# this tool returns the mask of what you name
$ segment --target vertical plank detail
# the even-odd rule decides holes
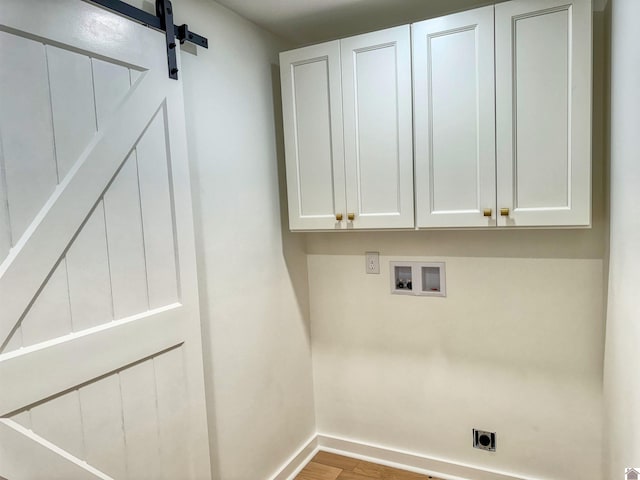
[[[150,309],[173,303],[178,300],[177,287],[176,254],[174,242],[174,226],[169,179],[169,173],[165,132],[166,127],[164,112],[162,109],[155,117],[136,147],[138,166],[139,182],[148,287]]]
[[[148,297],[145,258],[137,168],[137,157],[135,149],[126,160],[104,196],[106,231],[114,318],[118,319],[148,309]],[[132,79],[130,69],[93,58],[92,62],[97,120],[100,128],[120,103],[129,91]]]
[[[98,128],[102,127],[111,115],[117,109],[129,90],[130,84],[129,70],[127,68],[100,60],[93,58],[92,65],[95,101],[95,113],[97,120]]]
[[[9,214],[14,245],[23,234],[52,193],[57,183],[57,175],[54,156],[54,145],[48,79],[44,44],[4,32],[0,32],[0,64],[12,66],[1,70],[0,77],[0,132],[2,136],[5,173]]]
[[[80,411],[80,402],[78,390],[75,390],[31,408],[31,429],[38,435],[78,458],[84,458],[83,432]]]
[[[145,257],[141,220],[140,200],[135,152],[133,152],[126,161],[110,187],[105,194],[104,199],[107,238],[112,286],[114,317],[118,319],[148,310],[148,302]]]
[[[23,346],[27,346],[68,334],[71,330],[71,315],[70,310],[66,260],[62,259],[38,295],[22,321],[22,330]]]
[[[71,312],[74,332],[107,322],[113,319],[112,300],[104,211],[104,205],[101,200],[86,222],[67,253],[67,259]]]
[[[188,471],[188,447],[186,427],[188,423],[189,415],[185,408],[187,404],[183,352],[182,348],[177,348],[155,358],[154,359],[158,405],[158,418],[160,430],[161,468],[161,478],[165,480],[173,480],[184,477],[184,472]]]
[[[90,57],[51,46],[46,46],[47,52],[56,155],[59,180],[63,179],[77,160],[95,133],[96,121]]]
[[[80,389],[80,399],[86,452],[84,457],[88,463],[116,479],[126,478],[125,442],[122,418],[122,405],[119,378],[116,373]]]
[[[157,480],[160,476],[160,450],[158,426],[156,388],[153,360],[148,360],[142,363],[121,371],[119,375],[121,384],[123,405],[123,414],[126,445],[127,467],[128,477],[132,480]]]

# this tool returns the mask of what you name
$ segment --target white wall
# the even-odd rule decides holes
[[[309,258],[313,352],[318,428],[321,433],[531,478],[555,480],[574,478],[574,467],[580,464],[584,479],[601,480],[601,391],[603,308],[602,303],[602,259],[503,258],[436,256],[438,245],[423,248],[424,256],[403,255],[373,240],[363,240],[359,248],[381,249],[381,276],[365,275],[363,255],[313,254]],[[445,260],[447,271],[447,298],[393,296],[389,294],[389,260]],[[471,449],[471,429],[475,427],[498,432],[498,451],[493,454]]]
[[[207,391],[215,425],[212,430],[219,477],[225,480],[263,479],[274,473],[315,431],[314,421],[305,258],[300,239],[282,230],[278,170],[280,144],[276,144],[276,129],[281,127],[281,119],[274,116],[274,93],[279,87],[276,76],[279,51],[286,49],[287,45],[218,4],[205,0],[175,1],[176,11],[193,30],[209,38],[209,51],[199,49],[197,56],[183,54],[185,105],[192,172],[200,267],[201,301],[207,352]]]
[[[603,209],[603,16],[595,15],[594,119],[593,152],[594,229],[587,230],[456,231],[308,234],[307,242],[317,427],[320,433],[511,474],[521,478],[567,480],[576,478],[602,480],[602,384],[604,333],[604,273],[603,268],[605,221]],[[390,296],[389,260],[443,260],[447,262],[447,298]],[[497,431],[498,452],[488,453],[470,448],[472,427]],[[381,252],[381,275],[365,275],[364,251]]]
[[[622,478],[625,467],[640,467],[640,302],[638,298],[638,287],[640,283],[640,177],[640,121],[638,115],[640,111],[640,32],[637,25],[640,14],[640,3],[636,0],[611,0],[611,123],[610,254],[609,287],[605,368],[605,408],[607,448],[605,458],[607,480]]]
[[[257,480],[269,478],[315,431],[309,333],[306,261],[302,237],[290,234],[282,225],[279,171],[283,168],[278,70],[278,52],[291,46],[211,0],[174,0],[175,22],[188,23],[191,30],[209,38],[209,49],[183,47],[181,74],[184,84],[186,118],[192,178],[205,358],[205,370],[214,478],[229,480]],[[137,7],[154,12],[153,2],[130,0]]]

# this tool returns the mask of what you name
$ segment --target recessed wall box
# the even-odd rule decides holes
[[[445,265],[442,261],[435,263],[422,263],[418,264],[421,280],[420,285],[421,287],[419,292],[417,292],[418,295],[435,296],[446,296]]]
[[[410,262],[394,261],[390,262],[391,282],[391,294],[397,294],[427,296],[446,296],[445,269],[445,262]]]
[[[392,293],[414,295],[414,279],[413,264],[406,262],[391,262],[391,289]]]

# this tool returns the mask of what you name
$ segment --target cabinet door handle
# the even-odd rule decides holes
[[[509,208],[501,208],[500,211],[501,216],[509,216]]]
[[[483,216],[486,217],[491,217],[492,215],[492,209],[490,208],[485,208],[483,211]]]
[[[347,217],[349,221],[353,221],[355,218],[355,214],[353,213],[348,213]]]
[[[343,215],[342,213],[338,213],[335,215],[336,221],[342,221],[343,219]]]

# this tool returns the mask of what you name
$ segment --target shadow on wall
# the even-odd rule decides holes
[[[301,316],[304,320],[308,339],[310,335],[309,294],[308,287],[308,273],[305,238],[303,233],[294,233],[289,230],[288,204],[286,184],[286,177],[284,147],[284,139],[282,109],[280,74],[279,65],[271,65],[271,71],[274,107],[274,116],[279,193],[279,201],[281,225],[282,249],[285,262]]]
[[[390,256],[484,257],[523,258],[571,258],[602,259],[603,251],[602,226],[596,226],[594,221],[594,229],[570,230],[520,230],[516,231],[490,230],[477,231],[451,230],[392,232],[353,232],[321,233],[309,235],[307,242],[307,253],[312,254],[357,255],[369,250]]]
[[[210,403],[215,397],[213,362],[213,351],[208,346],[212,344],[212,335],[211,331],[212,319],[209,307],[207,270],[204,255],[206,245],[202,219],[203,215],[202,197],[195,193],[201,190],[199,167],[198,149],[193,147],[199,143],[198,130],[191,123],[192,117],[185,114],[185,124],[188,135],[188,150],[191,190],[192,207],[194,223],[194,238],[196,250],[196,267],[197,271],[203,363],[205,394],[207,401],[207,416],[211,470],[213,480],[221,480],[219,452],[219,440],[215,412]],[[190,97],[198,90],[191,85],[183,85],[183,91],[185,108],[196,100]],[[189,75],[184,75],[183,80],[186,84],[190,79]]]

